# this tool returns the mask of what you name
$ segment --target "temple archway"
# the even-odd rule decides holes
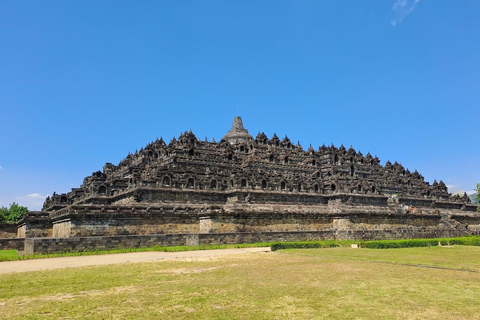
[[[100,195],[101,194],[106,194],[106,187],[102,185],[103,186],[100,186],[98,191]]]
[[[247,180],[246,179],[242,179],[241,182],[241,187],[243,188],[247,187]]]
[[[171,181],[169,177],[167,176],[165,177],[164,177],[162,182],[162,186],[166,186],[164,187],[170,186]]]

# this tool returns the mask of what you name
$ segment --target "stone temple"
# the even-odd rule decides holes
[[[39,252],[111,248],[116,246],[179,245],[325,239],[387,239],[455,236],[479,233],[480,215],[466,197],[450,196],[443,181],[429,184],[418,171],[412,172],[397,162],[381,164],[378,158],[350,148],[330,146],[304,150],[301,145],[292,143],[287,137],[280,139],[275,134],[270,138],[260,132],[255,138],[244,128],[241,117],[235,117],[231,130],[219,141],[202,141],[189,131],[167,144],[161,139],[151,143],[134,154],[130,154],[117,165],[106,163],[103,168],[84,179],[83,184],[67,193],[54,194],[46,199],[41,212],[31,212],[18,224],[17,237],[24,238],[25,252]]]

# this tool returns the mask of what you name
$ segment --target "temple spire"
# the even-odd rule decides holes
[[[231,144],[239,143],[248,141],[249,140],[253,140],[253,138],[244,127],[243,124],[242,120],[240,116],[236,116],[233,121],[232,127],[228,133],[221,140],[225,140]]]

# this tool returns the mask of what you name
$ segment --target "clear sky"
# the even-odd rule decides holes
[[[260,131],[301,142],[302,146],[341,145],[377,155],[383,163],[397,161],[412,171],[416,169],[430,182],[442,180],[450,187],[470,191],[480,182],[480,148],[478,141],[480,122],[480,0],[458,0],[267,1],[36,1],[2,0],[0,6],[0,206],[7,206],[14,201],[35,210],[40,208],[45,197],[53,192],[62,193],[81,185],[84,177],[102,168],[106,161],[116,164],[128,154],[161,136],[168,142],[190,128],[201,139],[221,139],[230,128],[234,116],[241,115],[245,126],[254,136]]]

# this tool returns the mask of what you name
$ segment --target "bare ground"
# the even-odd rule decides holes
[[[181,260],[186,261],[197,260],[207,260],[225,255],[240,254],[259,252],[270,252],[270,247],[259,247],[255,248],[222,249],[212,250],[187,251],[181,252],[148,252],[126,253],[87,256],[63,257],[0,262],[0,274],[46,270],[66,268],[71,268],[87,266],[106,265],[122,263],[130,263],[147,262],[164,261]]]

